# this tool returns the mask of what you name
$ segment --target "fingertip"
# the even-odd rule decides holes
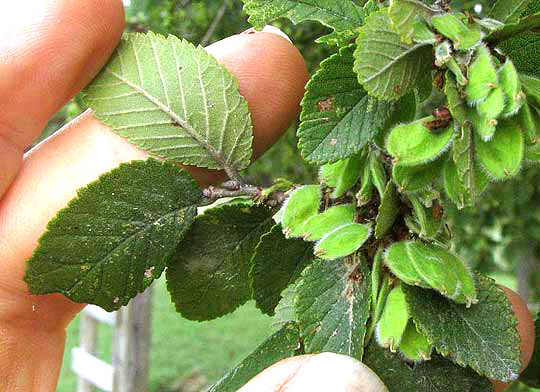
[[[521,296],[512,290],[506,287],[501,287],[510,301],[518,322],[517,329],[521,339],[520,347],[522,355],[522,371],[526,368],[529,363],[532,356],[535,344],[535,333],[534,322],[526,302],[521,297]]]
[[[209,46],[207,50],[231,71],[239,79],[240,93],[247,99],[254,127],[254,158],[258,157],[275,142],[297,117],[300,107],[300,102],[304,94],[305,85],[308,79],[308,71],[303,57],[295,46],[281,35],[271,32],[255,32],[248,34],[241,34],[230,37]]]
[[[520,336],[520,349],[522,357],[522,371],[527,368],[532,356],[535,345],[535,330],[534,323],[526,302],[522,299],[520,295],[508,288],[503,286],[499,286],[505,293],[511,304],[517,320],[517,329]],[[492,380],[495,392],[502,392],[510,385],[499,381]]]
[[[124,8],[121,0],[87,0],[80,2],[68,0],[21,0],[9,3],[1,18],[0,31],[4,38],[0,44],[0,56],[5,57],[6,61],[0,61],[0,93],[11,98],[0,102],[2,122],[10,125],[18,130],[4,135],[20,146],[27,146],[36,138],[51,116],[94,77],[105,63],[118,43],[124,27]]]
[[[299,392],[307,391],[316,392],[320,391],[349,392],[367,391],[372,392],[388,392],[387,388],[380,379],[368,366],[349,356],[326,352],[321,354],[299,356],[286,359],[275,364],[262,372],[251,380],[237,392],[278,392],[282,391]]]

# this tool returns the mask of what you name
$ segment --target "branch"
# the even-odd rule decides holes
[[[220,23],[224,16],[227,9],[227,0],[224,0],[222,5],[219,10],[200,43],[201,46],[206,46],[209,42],[212,36],[215,32]]]
[[[200,206],[209,205],[220,199],[230,197],[238,197],[247,196],[257,203],[264,203],[273,207],[277,206],[283,203],[286,198],[285,192],[281,191],[268,192],[268,189],[266,190],[260,187],[252,185],[244,185],[240,182],[233,180],[224,183],[219,187],[210,186],[202,191],[204,198]]]

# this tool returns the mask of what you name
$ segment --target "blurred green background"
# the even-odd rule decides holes
[[[538,311],[540,307],[540,177],[538,167],[528,166],[512,181],[492,185],[481,198],[477,208],[457,212],[449,202],[445,208],[453,235],[453,245],[456,251],[466,258],[472,268],[488,273],[499,281],[519,291],[530,303],[532,309]],[[259,313],[251,303],[232,314],[207,323],[197,323],[184,320],[175,312],[165,288],[164,282],[160,279],[155,286],[153,316],[153,347],[151,357],[150,392],[202,391],[259,344],[271,332],[271,319]],[[127,20],[126,31],[139,31],[151,30],[164,34],[173,34],[187,39],[194,43],[206,45],[249,28],[240,0],[125,0]],[[317,169],[302,160],[296,146],[296,127],[294,124],[276,145],[248,169],[245,175],[250,182],[268,186],[274,178],[285,177],[297,183],[310,183],[314,181]],[[327,33],[328,29],[315,23],[303,23],[295,27],[284,20],[274,23],[287,33],[303,54],[311,74],[318,69],[319,62],[332,53],[335,49],[313,44],[316,38]],[[68,333],[68,342],[58,392],[75,391],[76,379],[69,370],[71,349],[78,343],[78,319],[71,324]],[[77,96],[54,116],[36,143],[42,140],[82,112],[83,106]],[[99,355],[110,362],[111,332],[108,327],[102,326],[100,334]],[[478,2],[455,0],[454,4],[470,8]],[[525,390],[516,385],[514,390]]]

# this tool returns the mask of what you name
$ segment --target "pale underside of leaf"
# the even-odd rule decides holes
[[[328,27],[333,28],[335,32],[322,38],[327,42],[344,43],[349,39],[353,37],[352,31],[363,24],[364,20],[364,10],[349,0],[244,0],[245,5],[244,10],[250,16],[248,21],[256,27],[261,28],[272,21],[281,17],[286,17],[296,24],[305,21],[310,20],[317,21]]]
[[[123,40],[107,65],[93,82],[85,89],[84,101],[94,110],[96,116],[114,131],[152,155],[180,163],[216,169],[242,169],[248,166],[251,157],[252,127],[246,101],[238,92],[238,83],[227,70],[201,48],[172,36],[166,38],[156,34],[132,34]]]

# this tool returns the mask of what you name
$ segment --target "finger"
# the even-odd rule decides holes
[[[0,314],[11,314],[11,318],[27,319],[31,322],[38,321],[41,328],[46,319],[54,325],[64,323],[79,309],[60,296],[29,296],[26,292],[26,285],[22,280],[26,260],[30,257],[49,220],[76,195],[76,190],[126,161],[146,158],[145,154],[112,132],[89,114],[85,114],[27,155],[22,170],[0,204],[0,252],[2,256],[3,272],[0,278]],[[284,38],[268,33],[258,33],[251,35],[239,35],[212,46],[212,51],[239,79],[241,91],[249,99],[255,125],[254,131],[258,152],[266,148],[266,144],[276,139],[296,114],[306,77],[305,65],[298,51]],[[276,83],[273,79],[276,69],[280,71],[282,81]],[[281,98],[267,96],[267,90],[273,90],[275,95],[282,95]],[[261,48],[265,48],[269,55],[260,55]],[[1,302],[7,295],[10,299],[9,303]],[[258,99],[258,94],[264,94],[265,100]],[[198,173],[198,181],[206,180]]]
[[[266,369],[241,388],[237,392],[277,392],[281,391],[294,392],[302,392],[306,391],[315,392],[331,391],[336,392],[382,392],[387,390],[383,383],[374,372],[365,365],[352,357],[330,353],[295,357],[284,360]]]
[[[532,356],[535,345],[535,335],[534,322],[526,303],[519,295],[509,288],[501,286],[502,290],[504,291],[510,302],[518,322],[517,328],[521,340],[520,347],[522,359],[522,371],[526,368],[529,363]],[[510,385],[499,381],[492,381],[495,392],[502,392]]]
[[[35,140],[51,116],[93,78],[106,61],[122,35],[124,20],[122,0],[87,0],[83,1],[61,0],[18,0],[1,2],[0,13],[0,79],[0,198],[4,193],[22,164],[23,150]]]

